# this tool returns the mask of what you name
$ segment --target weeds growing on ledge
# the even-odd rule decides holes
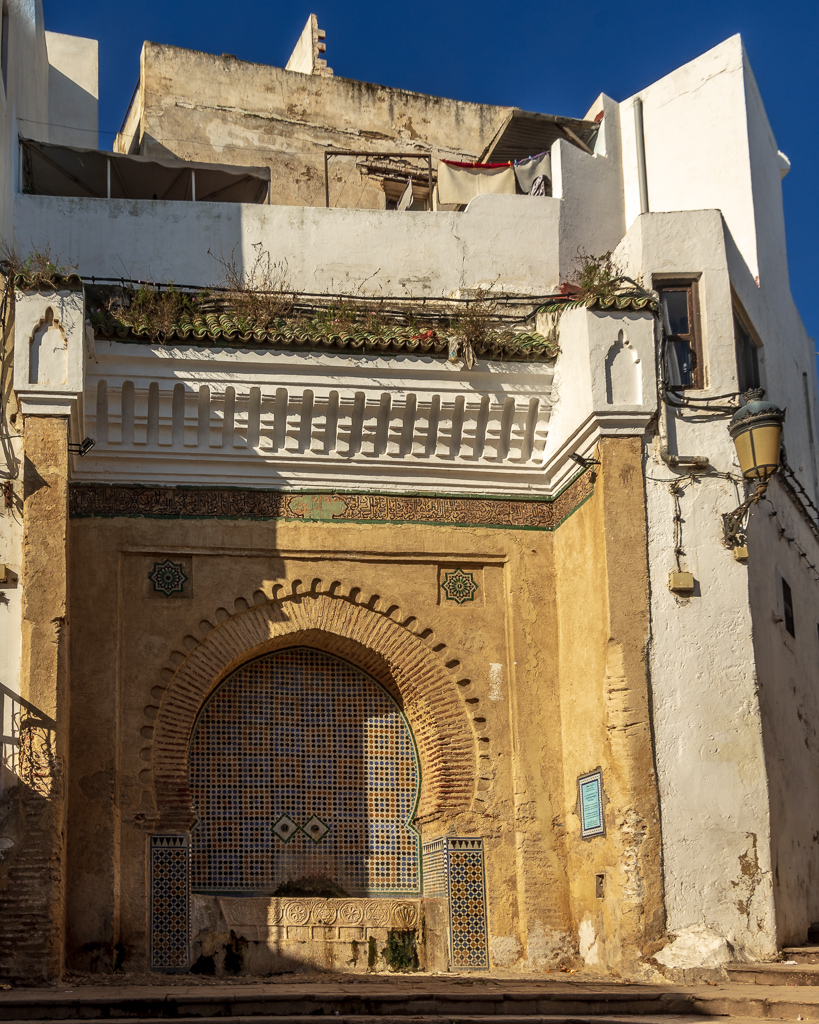
[[[218,257],[209,248],[208,253],[223,269],[226,290],[222,293],[224,303],[237,318],[263,328],[270,326],[273,322],[288,316],[293,311],[293,295],[288,286],[286,260],[275,263],[260,242],[253,245],[254,259],[247,270],[239,268],[233,248],[228,259]]]
[[[0,257],[0,269],[13,279],[22,276],[28,282],[35,286],[68,276],[77,271],[77,265],[71,262],[61,263],[61,254],[53,254],[49,245],[45,245],[42,249],[34,249],[22,257],[11,247],[3,246]]]

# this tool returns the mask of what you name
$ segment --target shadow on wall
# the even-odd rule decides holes
[[[48,86],[50,103],[49,118],[53,123],[50,128],[49,141],[53,143],[74,146],[89,149],[96,149],[98,145],[98,107],[96,97],[51,64],[48,70]],[[24,129],[36,127],[23,120],[24,134],[36,137],[36,131],[29,132]],[[58,107],[53,107],[54,98],[59,98]]]
[[[0,894],[11,893],[25,906],[25,914],[0,913],[0,977],[30,982],[44,978],[47,947],[51,937],[45,929],[38,935],[32,933],[31,921],[52,919],[51,889],[40,880],[50,868],[52,855],[46,823],[54,802],[59,803],[62,785],[62,770],[54,751],[56,722],[4,685],[0,684],[0,738],[2,753],[0,765]]]

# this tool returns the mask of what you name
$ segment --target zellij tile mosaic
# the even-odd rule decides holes
[[[187,969],[188,963],[189,906],[189,838],[186,834],[152,835],[150,851],[151,897],[150,961],[152,969],[170,971]]]
[[[451,959],[453,968],[485,968],[489,966],[488,955],[483,846],[482,840],[457,839],[449,841],[449,872]]]
[[[350,896],[420,893],[419,837],[411,825],[420,785],[418,757],[408,724],[391,696],[367,674],[348,663],[318,650],[296,648],[270,654],[244,665],[221,684],[202,711],[192,734],[189,758],[189,779],[196,822],[191,833],[191,889],[198,892],[272,894],[285,885],[307,877],[326,880]]]

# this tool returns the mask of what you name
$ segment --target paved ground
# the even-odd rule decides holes
[[[797,985],[715,984],[627,984],[562,974],[538,978],[501,977],[494,974],[490,977],[439,975],[335,977],[320,975],[265,979],[204,979],[193,982],[190,976],[148,978],[100,976],[91,983],[88,976],[46,987],[19,988],[0,991],[0,1020],[126,1019],[132,1024],[160,1018],[193,1019],[205,1022],[276,1020],[277,1024],[308,1024],[316,1015],[338,1017],[338,1024],[372,1021],[446,1021],[473,1024],[503,1015],[505,1023],[547,1021],[641,1022],[655,1024],[662,1021],[700,1024],[716,1016],[728,1016],[737,1024],[760,1018],[819,1022],[819,987]]]

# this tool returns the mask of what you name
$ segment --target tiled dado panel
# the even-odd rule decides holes
[[[416,749],[407,722],[391,697],[368,675],[347,662],[315,649],[296,648],[264,656],[241,667],[218,688],[199,716],[190,744],[189,776],[196,823],[192,829],[191,885],[194,892],[221,894],[270,894],[304,879],[327,895],[420,894],[419,838],[411,823],[419,792],[420,774]]]
[[[188,834],[166,834],[150,836],[150,965],[152,970],[186,970],[189,963],[189,888],[190,840]]]
[[[449,947],[451,968],[484,969],[489,968],[488,942],[488,929],[485,890],[484,850],[482,838],[446,836],[423,844],[424,896],[447,898],[449,914]]]

